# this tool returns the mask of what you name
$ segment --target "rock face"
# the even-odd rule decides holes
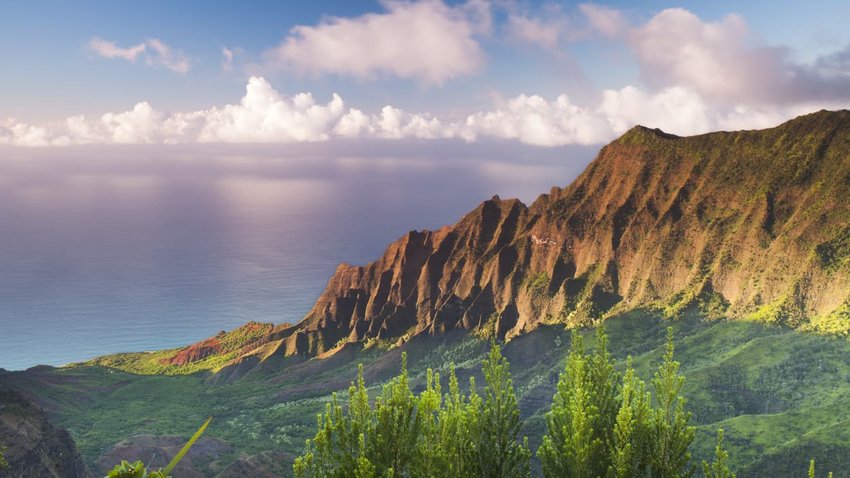
[[[0,471],[0,477],[6,478],[31,477],[82,478],[87,476],[81,457],[68,432],[49,423],[44,412],[15,391],[0,389],[0,445],[8,447],[5,454],[9,465],[7,469]]]
[[[452,226],[435,231],[412,231],[388,247],[382,258],[364,266],[340,265],[310,312],[299,325],[276,330],[259,357],[322,354],[344,343],[375,339],[400,340],[419,334],[436,334],[452,329],[478,330],[509,338],[545,323],[577,324],[638,308],[651,308],[670,316],[697,309],[706,315],[785,322],[791,325],[846,333],[850,319],[850,111],[818,112],[763,131],[720,132],[691,137],[679,137],[637,126],[603,149],[587,169],[570,187],[553,189],[528,206],[515,199],[491,198]]]

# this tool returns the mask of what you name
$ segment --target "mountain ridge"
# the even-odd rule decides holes
[[[597,157],[576,180],[564,188],[554,187],[527,206],[517,199],[490,198],[452,225],[435,230],[411,231],[389,245],[380,259],[361,266],[341,263],[302,322],[277,326],[226,365],[248,369],[260,362],[326,355],[348,344],[380,342],[398,344],[420,334],[439,334],[456,329],[509,339],[545,324],[586,325],[635,309],[651,309],[669,318],[692,312],[708,318],[743,319],[785,324],[802,330],[846,334],[850,331],[850,208],[844,199],[850,194],[850,110],[815,112],[768,129],[713,133],[684,137],[637,125],[601,149]]]

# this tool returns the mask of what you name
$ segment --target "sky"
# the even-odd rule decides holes
[[[545,148],[604,144],[638,123],[685,136],[710,131],[769,127],[808,111],[848,108],[850,93],[850,5],[845,1],[687,1],[674,4],[660,1],[591,3],[505,0],[444,0],[327,1],[323,2],[206,0],[127,2],[85,1],[0,1],[0,144],[24,147],[65,147],[83,144],[290,143],[313,142],[344,143],[353,139],[416,140],[419,144],[448,139],[470,143],[504,141]]]

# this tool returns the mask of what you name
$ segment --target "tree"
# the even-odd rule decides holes
[[[685,408],[686,401],[680,393],[685,379],[679,373],[679,362],[674,360],[673,330],[668,326],[666,350],[663,360],[652,381],[655,394],[656,406],[653,415],[654,428],[653,432],[652,475],[661,478],[676,478],[693,476],[693,469],[689,466],[690,456],[689,448],[694,438],[695,428],[688,425],[691,415]]]
[[[465,477],[525,477],[530,475],[530,453],[526,441],[516,442],[522,424],[507,362],[495,343],[482,367],[486,381],[484,400],[477,394],[474,379],[470,379],[469,396],[462,395],[453,366],[450,374],[448,395],[442,396],[439,374],[427,370],[425,389],[417,396],[411,392],[406,363],[406,355],[402,353],[402,370],[400,375],[383,386],[380,395],[371,407],[363,378],[362,365],[358,370],[357,382],[350,385],[347,410],[334,396],[324,413],[317,416],[317,432],[313,439],[306,442],[304,454],[296,459],[292,469],[298,478],[388,477],[432,478],[440,476]]]
[[[727,464],[728,457],[728,453],[723,447],[723,438],[724,432],[722,428],[717,430],[717,434],[715,452],[715,457],[714,462],[710,464],[704,461],[702,463],[703,472],[706,478],[736,478],[736,474],[731,472]]]
[[[499,346],[493,341],[487,358],[483,364],[483,372],[485,379],[485,399],[480,414],[480,420],[475,425],[473,438],[477,443],[477,451],[479,467],[479,476],[494,477],[509,477],[530,476],[530,461],[531,453],[525,437],[522,443],[517,442],[522,423],[507,361],[502,355]]]
[[[296,477],[352,477],[365,478],[376,476],[375,464],[368,457],[366,444],[367,436],[371,436],[374,426],[374,418],[363,378],[362,364],[358,369],[357,381],[348,388],[349,406],[345,411],[334,393],[332,400],[326,407],[325,413],[317,415],[317,432],[313,440],[307,440],[304,455],[297,458],[293,466]]]
[[[622,382],[621,401],[613,430],[610,455],[610,461],[607,477],[612,478],[627,478],[647,475],[650,468],[649,452],[651,441],[651,432],[649,424],[651,413],[650,403],[651,399],[645,388],[645,384],[637,378],[632,365],[631,357],[627,357],[626,369]]]
[[[417,452],[420,423],[420,416],[416,408],[416,400],[410,389],[406,361],[406,354],[402,354],[402,374],[383,386],[381,395],[375,400],[375,428],[371,434],[367,449],[379,471],[386,470],[386,475],[391,477],[410,476],[410,471],[414,456]]]
[[[606,447],[612,442],[619,406],[617,398],[618,391],[618,378],[607,350],[607,338],[604,327],[597,329],[597,346],[593,356],[586,356],[582,337],[577,331],[573,331],[570,351],[564,372],[560,376],[551,411],[547,416],[547,434],[543,438],[543,443],[538,453],[545,475],[573,478],[594,478],[604,476],[608,470],[610,461]]]

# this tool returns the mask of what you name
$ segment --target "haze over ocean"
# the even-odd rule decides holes
[[[595,148],[542,149],[512,144],[493,144],[490,153],[451,140],[429,149],[429,157],[420,157],[415,143],[359,142],[331,152],[327,145],[225,147],[212,145],[5,150],[0,167],[0,367],[15,370],[39,364],[59,365],[113,352],[152,350],[184,345],[252,320],[278,323],[299,321],[308,310],[339,262],[362,264],[378,258],[387,244],[412,229],[434,228],[454,222],[493,194],[530,201],[554,185],[567,185],[590,160]]]

